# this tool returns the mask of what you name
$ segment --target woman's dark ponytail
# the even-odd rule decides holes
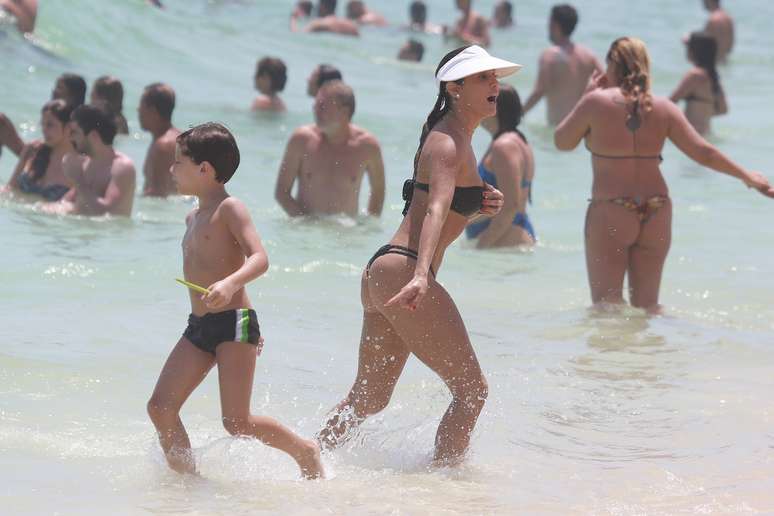
[[[414,184],[417,174],[419,161],[424,143],[433,128],[448,112],[451,108],[451,99],[446,88],[446,82],[441,82],[435,104],[428,116],[422,129],[417,150],[415,154],[414,163],[413,177],[405,182],[403,188],[403,198],[406,202],[403,212],[404,217],[408,211],[413,194]],[[446,54],[439,63],[436,69],[436,75],[445,64],[468,47],[468,45],[456,49]],[[463,79],[459,79],[454,83],[463,84]]]

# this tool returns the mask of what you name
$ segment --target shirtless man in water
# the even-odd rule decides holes
[[[148,149],[143,169],[144,181],[143,195],[147,196],[164,197],[175,194],[177,190],[169,171],[174,159],[176,144],[176,138],[181,132],[172,125],[172,115],[175,105],[175,92],[170,86],[160,83],[153,83],[145,88],[138,109],[139,120],[142,129],[151,133],[152,141]]]
[[[18,30],[23,33],[29,33],[33,32],[35,24],[38,9],[37,0],[0,0],[0,7],[15,18]]]
[[[359,36],[359,31],[357,25],[349,19],[337,17],[335,13],[336,9],[337,0],[320,0],[318,8],[318,18],[312,21],[304,27],[303,32],[329,32],[346,35],[355,36]],[[291,14],[290,27],[291,31],[298,32],[297,20],[301,17],[300,11],[296,10]]]
[[[487,19],[472,9],[472,0],[455,0],[457,9],[461,12],[462,16],[456,23],[453,29],[444,26],[444,35],[454,37],[465,43],[478,45],[486,48],[491,42],[489,32],[489,23]]]
[[[720,7],[720,0],[703,0],[704,5],[710,15],[706,25],[703,31],[714,37],[717,43],[717,56],[718,62],[722,63],[726,62],[728,54],[730,54],[734,44],[734,26],[733,21],[730,15]]]
[[[374,136],[351,123],[355,102],[353,90],[341,81],[334,81],[323,84],[316,97],[314,109],[316,123],[298,128],[291,136],[281,163],[274,196],[286,212],[291,216],[344,213],[350,216],[358,215],[358,199],[363,176],[367,174],[371,190],[368,206],[368,213],[377,217],[381,214],[385,196],[385,184],[384,167],[379,144]],[[296,196],[291,195],[296,180],[299,184]]]
[[[136,175],[134,165],[129,157],[113,149],[112,143],[116,133],[114,117],[105,109],[89,105],[82,105],[72,113],[71,134],[75,150],[85,156],[64,157],[63,165],[65,175],[74,185],[73,195],[69,194],[61,201],[47,205],[46,211],[64,214],[93,215],[111,215],[130,216],[134,198]]]
[[[552,8],[549,24],[549,38],[554,45],[543,52],[540,58],[538,77],[533,91],[525,103],[524,108],[525,114],[531,109],[545,96],[547,103],[547,120],[550,125],[556,125],[570,112],[584,93],[594,72],[603,73],[603,66],[590,50],[571,41],[570,37],[574,30],[578,20],[577,11],[567,3]]]

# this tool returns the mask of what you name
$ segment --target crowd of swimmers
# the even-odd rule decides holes
[[[140,126],[153,136],[143,167],[143,195],[164,197],[174,193],[196,196],[199,204],[187,215],[183,247],[184,278],[204,288],[204,293],[190,291],[191,311],[186,329],[165,363],[147,407],[169,465],[180,473],[196,471],[189,439],[179,416],[183,403],[216,363],[219,369],[223,423],[230,434],[254,437],[293,456],[306,478],[323,477],[320,449],[337,447],[361,422],[386,407],[408,357],[413,354],[441,377],[453,397],[436,434],[434,463],[452,464],[462,459],[489,391],[461,316],[450,294],[436,280],[446,249],[464,233],[480,248],[534,245],[538,235],[527,213],[536,171],[535,158],[527,137],[519,128],[521,118],[545,97],[548,123],[555,126],[554,143],[559,150],[573,150],[583,140],[592,157],[593,184],[584,227],[587,272],[594,305],[625,304],[623,283],[628,276],[628,302],[634,306],[657,314],[662,270],[670,247],[672,204],[660,167],[666,139],[699,164],[731,176],[770,198],[774,193],[765,176],[737,164],[704,139],[713,116],[729,111],[717,68],[733,47],[733,25],[717,0],[703,0],[711,14],[706,30],[685,37],[687,57],[693,65],[669,99],[652,95],[649,57],[645,44],[636,38],[620,37],[611,44],[603,63],[588,49],[571,40],[579,15],[568,3],[552,7],[549,18],[550,47],[539,56],[537,82],[523,105],[516,89],[498,80],[517,72],[522,66],[488,54],[489,26],[507,29],[514,25],[512,4],[498,1],[493,23],[472,10],[472,0],[455,0],[462,16],[454,26],[441,28],[427,22],[427,7],[420,1],[411,2],[409,29],[458,39],[463,45],[445,55],[436,68],[437,97],[421,130],[411,178],[403,184],[404,216],[393,236],[369,259],[361,278],[363,325],[356,379],[315,439],[303,439],[274,419],[250,414],[250,398],[255,361],[263,345],[259,325],[244,286],[268,270],[268,258],[245,205],[224,188],[239,166],[240,154],[234,136],[222,124],[204,123],[181,133],[172,122],[176,94],[169,85],[157,83],[145,87],[138,108]],[[42,141],[24,142],[9,119],[0,114],[0,145],[20,157],[5,190],[41,197],[47,210],[60,213],[131,215],[137,173],[130,158],[112,148],[116,135],[127,133],[121,82],[110,76],[95,80],[88,105],[85,79],[71,73],[60,76],[41,112]],[[358,199],[363,176],[371,186],[366,213],[379,217],[385,202],[385,173],[380,145],[374,135],[352,123],[356,95],[336,66],[322,63],[309,73],[306,90],[314,100],[314,123],[297,128],[289,138],[278,171],[274,198],[289,216],[337,214],[359,215]],[[383,26],[388,22],[361,1],[349,1],[345,18],[336,17],[336,0],[319,0],[318,6],[299,1],[291,15],[291,29],[359,36],[359,24]],[[263,57],[256,65],[254,110],[285,111],[280,94],[287,81],[287,67],[279,57]],[[492,135],[491,144],[477,161],[470,140],[479,125]]]

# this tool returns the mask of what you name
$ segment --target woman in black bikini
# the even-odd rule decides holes
[[[69,124],[72,108],[63,100],[58,99],[50,101],[43,106],[41,117],[41,128],[43,135],[43,142],[30,144],[24,147],[16,168],[4,190],[14,190],[23,193],[40,197],[44,200],[52,202],[60,200],[69,191],[71,186],[64,175],[63,158],[67,155],[74,152],[70,137]]]
[[[713,37],[705,33],[694,31],[686,42],[687,57],[695,66],[684,77],[669,99],[676,103],[685,99],[685,114],[688,120],[701,135],[710,133],[711,117],[728,113],[728,108],[725,96],[716,68],[717,43]]]
[[[520,66],[492,57],[477,45],[453,50],[442,59],[436,71],[439,92],[436,103],[423,128],[414,162],[414,177],[404,185],[405,217],[389,244],[378,250],[367,266],[360,283],[364,315],[357,376],[349,394],[338,405],[319,436],[322,445],[332,447],[348,437],[348,431],[387,405],[408,357],[412,353],[441,377],[451,392],[452,401],[441,421],[436,437],[434,463],[445,464],[459,460],[468,447],[470,436],[487,395],[487,385],[459,312],[449,294],[435,279],[446,249],[464,230],[469,217],[479,214],[495,215],[502,207],[502,193],[481,181],[476,169],[476,161],[471,145],[471,135],[482,119],[495,115],[498,78],[516,72]]]
[[[628,275],[629,299],[632,306],[658,311],[658,299],[662,270],[670,246],[672,209],[667,186],[660,171],[661,151],[667,137],[688,156],[700,164],[735,177],[768,196],[774,196],[774,191],[764,175],[740,167],[707,142],[696,132],[676,105],[667,99],[652,97],[650,89],[649,57],[643,42],[633,38],[618,38],[608,52],[606,74],[596,78],[596,88],[585,95],[555,130],[555,144],[561,150],[572,150],[584,139],[591,153],[594,178],[591,198],[586,217],[585,237],[587,268],[593,303],[623,303],[623,280]]]

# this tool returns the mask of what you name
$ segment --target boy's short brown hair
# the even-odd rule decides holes
[[[194,127],[180,134],[176,140],[182,154],[189,157],[194,163],[199,164],[205,161],[209,162],[215,170],[215,174],[217,181],[224,184],[228,182],[238,168],[240,161],[240,153],[234,137],[228,129],[220,123],[209,122]]]

